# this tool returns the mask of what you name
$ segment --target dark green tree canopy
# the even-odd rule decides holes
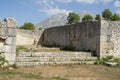
[[[78,14],[73,13],[69,13],[68,18],[67,16],[68,24],[71,24],[79,22],[80,18]]]
[[[92,16],[88,14],[89,15],[85,15],[82,19],[82,21],[92,21],[93,19],[93,17]]]
[[[111,20],[114,21],[120,21],[120,16],[119,15],[115,13],[115,14],[112,15]]]
[[[34,23],[33,25],[31,22],[26,22],[28,23],[24,23],[24,25],[20,27],[20,29],[33,30],[35,29]]]
[[[102,13],[102,17],[106,19],[106,20],[110,20],[112,15],[112,13],[109,9],[105,9]]]
[[[95,20],[101,20],[101,17],[98,13],[95,18]]]

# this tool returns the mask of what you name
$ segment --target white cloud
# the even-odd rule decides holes
[[[111,2],[113,0],[76,0],[77,2],[90,4],[101,3],[105,4]]]
[[[120,1],[116,0],[114,4],[114,6],[119,8],[120,6]]]
[[[114,0],[101,0],[101,2],[103,2],[105,4],[110,2]]]
[[[55,0],[62,3],[70,3],[74,0]]]
[[[117,0],[114,2],[114,6],[117,8],[116,13],[119,14],[120,14],[120,1],[118,0]]]
[[[44,6],[53,5],[54,4],[54,0],[35,0],[35,4]]]
[[[77,2],[84,3],[92,4],[97,2],[97,0],[76,0]]]
[[[73,12],[71,10],[61,9],[60,9],[56,7],[57,8],[49,8],[43,9],[39,9],[40,12],[44,12],[48,14],[49,15],[53,15],[59,13],[63,13],[68,14],[69,12]]]
[[[117,9],[116,13],[119,14],[120,14],[120,9]]]

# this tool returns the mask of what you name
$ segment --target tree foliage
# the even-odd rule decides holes
[[[95,18],[95,20],[101,20],[101,18],[99,14],[97,14]]]
[[[78,14],[73,13],[69,13],[68,18],[67,16],[68,24],[71,24],[79,22],[80,18]]]
[[[29,22],[25,23],[24,24],[24,25],[19,28],[21,29],[32,30],[36,29],[35,28],[34,24],[33,24]]]
[[[112,12],[108,9],[104,9],[104,11],[102,13],[102,17],[106,19],[107,20],[111,20],[112,14]]]
[[[93,19],[93,17],[92,16],[88,14],[89,15],[85,15],[82,19],[82,21],[92,21]]]
[[[112,15],[111,20],[114,21],[119,21],[120,20],[120,16],[119,15],[115,13],[115,14]]]

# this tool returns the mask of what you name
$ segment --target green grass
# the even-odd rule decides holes
[[[18,53],[20,51],[29,52],[29,49],[24,46],[16,46],[16,52]]]
[[[35,79],[43,79],[45,77],[39,76],[41,75],[31,74],[27,74],[23,76],[26,78]]]
[[[0,76],[13,76],[21,74],[20,72],[7,71],[3,71],[5,72],[0,72]]]
[[[69,80],[69,79],[61,77],[54,77],[46,79],[47,80]]]

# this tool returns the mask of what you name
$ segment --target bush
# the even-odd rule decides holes
[[[95,18],[95,20],[101,20],[101,17],[98,13]]]
[[[3,67],[1,68],[6,67],[9,65],[9,64],[7,60],[6,60],[4,55],[1,55],[0,58],[0,67]]]
[[[120,21],[120,19],[119,15],[115,13],[115,14],[111,16],[111,20],[114,21]]]
[[[80,18],[78,14],[73,13],[69,13],[68,18],[67,16],[68,24],[71,24],[79,22]]]
[[[35,28],[34,24],[33,24],[29,22],[28,23],[24,23],[24,25],[20,27],[20,29],[33,30],[35,30]]]
[[[107,20],[111,20],[112,12],[108,9],[104,9],[104,11],[102,13],[102,17],[106,19]]]
[[[82,21],[92,21],[93,19],[94,18],[90,15],[85,15],[82,19]]]

